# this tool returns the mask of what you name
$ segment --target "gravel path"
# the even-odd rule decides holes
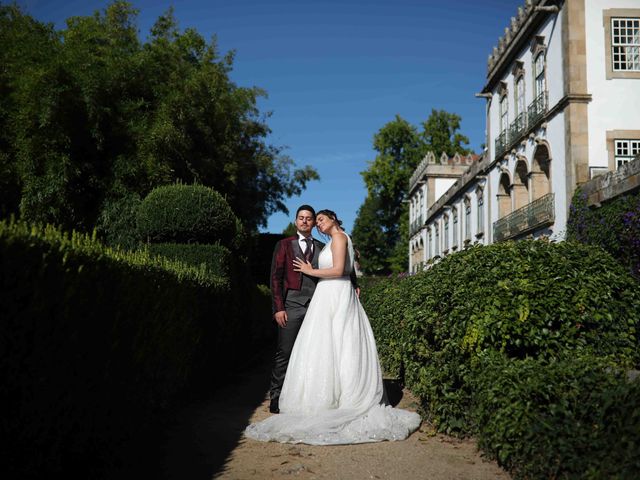
[[[208,400],[183,408],[156,436],[157,447],[148,448],[144,455],[134,454],[137,460],[111,473],[110,478],[143,478],[192,480],[228,479],[238,480],[259,479],[329,479],[333,480],[368,479],[395,479],[402,480],[421,479],[438,480],[467,479],[471,480],[510,479],[508,475],[493,462],[485,461],[477,450],[475,442],[469,439],[462,440],[438,434],[426,423],[405,441],[343,446],[318,446],[265,443],[244,438],[242,432],[248,423],[269,417],[267,395],[270,360],[266,358],[251,370],[236,376]],[[400,391],[393,382],[386,381],[391,402],[401,408],[415,410],[417,405],[409,391]]]

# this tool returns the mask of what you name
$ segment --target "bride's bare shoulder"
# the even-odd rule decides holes
[[[343,244],[347,244],[348,240],[346,233],[342,232],[336,232],[334,233],[333,233],[331,238],[333,243]]]

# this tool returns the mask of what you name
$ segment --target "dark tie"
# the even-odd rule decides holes
[[[313,256],[312,247],[312,240],[309,238],[305,238],[304,240],[306,243],[306,249],[304,253],[305,261],[310,262]]]

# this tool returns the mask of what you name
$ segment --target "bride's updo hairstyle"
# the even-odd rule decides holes
[[[322,215],[326,216],[332,219],[338,226],[341,230],[345,230],[342,227],[342,221],[338,219],[337,215],[336,213],[332,211],[327,209],[324,209],[317,212],[315,216]]]

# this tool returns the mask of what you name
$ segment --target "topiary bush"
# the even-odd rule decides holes
[[[154,188],[142,202],[137,213],[137,227],[142,240],[152,243],[194,243],[209,244],[218,242],[225,246],[238,247],[242,240],[243,235],[240,222],[222,195],[207,186],[176,184]]]
[[[473,418],[479,429],[479,446],[517,479],[582,478],[602,479],[607,478],[629,479],[636,478],[640,468],[640,379],[628,380],[625,372],[608,359],[589,355],[567,356],[554,360],[526,358],[517,361],[495,353],[484,357],[472,380],[474,393]]]
[[[475,426],[469,414],[472,381],[482,355],[493,350],[513,359],[531,358],[550,359],[570,351],[614,356],[620,363],[638,362],[639,352],[636,334],[640,319],[640,292],[638,284],[611,256],[599,248],[572,242],[519,241],[474,247],[447,257],[427,271],[404,279],[381,282],[361,295],[375,332],[383,364],[397,370],[402,363],[407,386],[420,397],[427,415],[442,431],[467,433],[474,432]]]

